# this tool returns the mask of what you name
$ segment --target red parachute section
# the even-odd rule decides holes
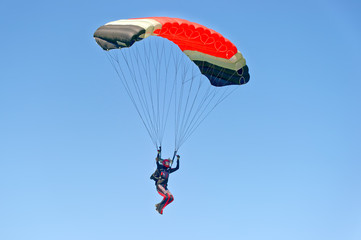
[[[202,25],[195,23],[182,19],[177,18],[159,17],[150,17],[144,19],[152,19],[157,21],[162,24],[162,29],[155,30],[154,34],[167,39],[173,42],[179,46],[182,51],[189,50],[201,52],[212,56],[229,59],[237,53],[237,47],[227,39],[217,32]]]

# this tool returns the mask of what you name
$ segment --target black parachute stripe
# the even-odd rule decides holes
[[[205,61],[200,61],[194,60],[196,61],[193,61],[199,68],[202,74],[206,76],[210,81],[211,85],[219,87],[229,85],[240,85],[245,84],[249,81],[250,77],[248,70],[248,66],[246,65],[240,69],[238,70],[234,70],[215,65]]]
[[[105,25],[98,28],[94,33],[94,37],[97,43],[105,50],[107,50],[132,46],[135,42],[141,40],[140,36],[145,33],[145,29],[141,27],[134,25]]]

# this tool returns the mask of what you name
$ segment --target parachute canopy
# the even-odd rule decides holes
[[[115,70],[123,86],[135,107],[148,133],[156,147],[161,146],[163,139],[167,134],[166,128],[170,127],[174,132],[174,142],[175,152],[182,145],[210,113],[210,112],[239,86],[248,82],[250,78],[246,61],[233,43],[217,32],[199,24],[178,18],[158,17],[127,19],[110,22],[98,28],[94,34],[95,41],[105,50],[108,58]],[[235,124],[233,120],[219,123],[220,124]]]
[[[242,55],[237,49],[234,44],[217,32],[202,25],[178,18],[158,17],[144,18],[121,20],[110,22],[98,28],[94,34],[95,41],[105,50],[117,49],[131,47],[134,43],[150,36],[157,36],[165,38],[176,44],[199,68],[202,74],[208,78],[213,86],[238,85],[244,84],[248,82],[250,78],[246,62]]]

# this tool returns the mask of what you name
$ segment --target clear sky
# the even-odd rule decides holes
[[[170,238],[174,239],[315,240],[360,240],[361,234],[361,70],[359,57],[361,53],[361,1],[306,0],[302,1],[190,1],[91,1],[1,1],[0,9],[0,240],[50,240],[149,239]],[[161,200],[149,178],[154,169],[155,150],[133,106],[117,82],[117,76],[92,36],[98,27],[112,20],[149,16],[166,16],[184,18],[204,25],[220,32],[234,43],[245,57],[250,70],[251,80],[232,95],[215,110],[181,148],[181,169],[171,176],[169,187],[176,199],[161,216],[154,209],[154,204]]]

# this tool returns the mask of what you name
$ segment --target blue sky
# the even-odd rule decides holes
[[[154,239],[167,236],[174,239],[317,240],[361,240],[361,95],[361,72],[359,57],[361,53],[360,1],[211,1],[207,3],[185,0],[181,1],[106,1],[20,1],[0,3],[1,44],[0,49],[0,240]],[[181,169],[171,176],[169,187],[176,199],[166,210],[163,216],[154,211],[154,204],[161,200],[148,176],[154,171],[155,149],[130,102],[116,80],[116,75],[105,56],[92,37],[94,31],[100,26],[112,20],[148,16],[167,16],[183,18],[202,24],[220,32],[234,43],[246,58],[252,80],[224,101],[181,148]]]

